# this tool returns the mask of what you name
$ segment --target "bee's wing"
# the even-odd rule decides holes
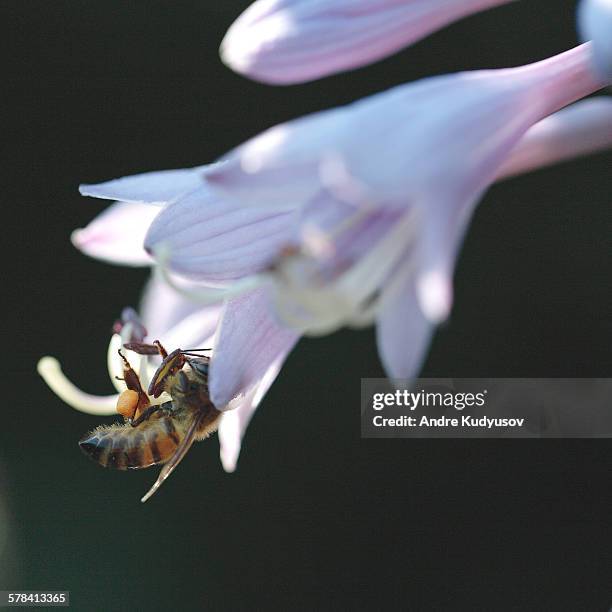
[[[199,426],[206,415],[204,412],[199,412],[192,422],[182,440],[172,456],[164,466],[159,475],[155,483],[141,500],[144,504],[159,488],[181,461],[192,445],[195,439],[195,435]]]

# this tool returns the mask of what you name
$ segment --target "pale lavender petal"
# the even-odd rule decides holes
[[[132,266],[145,266],[152,264],[152,259],[144,250],[144,238],[152,221],[159,212],[158,208],[142,204],[127,203],[119,202],[111,205],[100,214],[84,228],[75,230],[71,237],[73,244],[86,255],[111,263]]]
[[[165,346],[186,349],[214,349],[214,343],[215,333],[220,317],[222,308],[221,305],[216,305],[202,308],[181,320],[173,327],[169,329],[166,333],[160,335],[160,339]]]
[[[354,127],[348,122],[351,118],[342,108],[316,113],[270,128],[235,149],[206,172],[206,181],[214,189],[231,199],[252,205],[279,208],[295,208],[316,195],[320,188],[318,177],[321,156],[334,157],[338,155],[345,134]]]
[[[427,353],[433,330],[433,326],[425,317],[421,309],[416,295],[414,283],[408,280],[404,288],[387,304],[377,319],[377,342],[379,355],[388,377],[412,379],[418,375]]]
[[[259,289],[248,294],[231,300],[225,306],[215,341],[215,350],[211,364],[210,375],[210,390],[212,402],[222,410],[234,398],[246,392],[263,378],[269,367],[282,356],[288,354],[299,338],[298,334],[282,327],[275,321],[271,305],[264,289]]]
[[[506,3],[511,0],[367,0],[357,3],[353,0],[260,0],[249,7],[231,26],[222,42],[220,51],[223,61],[234,70],[257,80],[278,84],[290,84],[314,79],[374,62],[424,37],[449,23],[474,12]]]
[[[422,311],[426,318],[433,323],[438,323],[444,321],[448,316],[452,307],[453,294],[452,277],[448,270],[444,268],[435,268],[421,272],[416,280],[416,289]]]
[[[396,88],[369,104],[363,104],[356,124],[372,126],[368,131],[362,130],[361,139],[369,139],[358,147],[357,136],[345,143],[345,162],[349,172],[367,186],[370,192],[402,205],[434,199],[453,199],[467,200],[473,193],[481,193],[494,179],[500,166],[520,139],[533,124],[570,103],[602,87],[602,83],[590,69],[591,51],[587,44],[535,64],[515,69],[470,72],[425,80],[420,83]],[[384,112],[385,120],[376,119]]]
[[[444,205],[437,202],[431,202],[420,211],[423,216],[417,250],[414,256],[418,257],[419,265],[415,280],[415,291],[422,312],[431,323],[440,323],[448,317],[451,309],[453,297],[453,287],[452,278],[455,261],[457,238],[462,211],[470,206],[460,206],[456,203]],[[468,201],[475,202],[477,198],[473,197]]]
[[[141,301],[140,310],[143,323],[147,330],[149,340],[158,339],[167,344],[170,349],[179,348],[210,348],[221,310],[221,306],[203,307],[179,294],[161,280],[158,276],[154,275],[147,284]]]
[[[255,392],[254,388],[243,398],[239,406],[233,409],[224,411],[218,429],[218,434],[220,449],[220,459],[223,467],[226,472],[230,473],[235,471],[241,448],[242,439],[248,425],[256,409],[252,401]]]
[[[290,349],[288,349],[270,366],[259,383],[252,388],[244,397],[240,398],[238,406],[224,412],[218,432],[220,447],[220,458],[224,469],[228,472],[235,471],[237,462],[241,447],[241,443],[248,425],[255,411],[277,376],[285,360]]]
[[[423,313],[430,322],[436,324],[442,322],[449,316],[453,301],[453,277],[458,253],[472,217],[475,206],[482,197],[482,193],[475,193],[468,196],[463,202],[450,200],[436,203],[436,206],[425,207],[425,225],[422,229],[418,246],[419,263],[414,290]]]
[[[295,231],[296,214],[291,212],[277,212],[268,208],[263,209],[249,208],[226,202],[211,194],[207,188],[201,188],[165,208],[151,226],[145,240],[145,246],[151,253],[162,246],[168,251],[168,265],[174,271],[194,280],[215,281],[233,279],[259,271],[268,265],[282,248],[289,244]]]
[[[178,197],[195,189],[202,184],[202,174],[206,166],[192,168],[149,172],[120,178],[97,184],[84,184],[79,187],[80,193],[85,196],[129,202],[161,205],[174,200]]]
[[[594,63],[603,78],[612,79],[612,0],[581,0],[578,11],[578,25],[583,40],[592,40],[594,47]]]
[[[355,198],[352,204],[376,206],[384,203],[402,207],[438,199],[458,198],[465,201],[471,194],[482,192],[494,179],[506,157],[529,128],[543,118],[604,85],[591,69],[591,46],[586,44],[546,60],[520,68],[469,72],[428,79],[394,88],[345,107],[317,114],[273,128],[254,138],[235,150],[207,176],[208,183],[227,197],[235,197],[248,206],[275,206],[292,201],[302,205],[324,188],[340,198]]]
[[[612,98],[600,96],[574,104],[544,119],[531,128],[518,143],[498,173],[498,179],[510,177],[611,147],[612,143]]]
[[[468,202],[465,206],[441,207],[437,212],[433,207],[424,208],[429,215],[424,222],[425,233],[421,235],[421,265],[415,279],[408,280],[401,294],[388,304],[379,317],[377,331],[379,352],[388,375],[397,378],[412,378],[418,374],[429,343],[434,323],[444,319],[449,312],[452,300],[452,276],[456,255],[471,214],[471,206]],[[521,141],[517,148],[524,147],[514,159],[514,171],[524,170],[580,153],[596,146],[609,146],[612,136],[612,101],[605,99],[591,99],[569,108],[541,122],[527,134],[525,142]],[[550,146],[551,150],[543,150],[540,145]],[[436,278],[436,269],[441,270]],[[572,142],[575,137],[579,142]]]

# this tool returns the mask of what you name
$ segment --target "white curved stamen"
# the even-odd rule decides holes
[[[97,396],[86,393],[82,391],[75,386],[66,378],[61,369],[59,362],[54,357],[46,356],[39,360],[37,367],[38,372],[53,391],[65,402],[77,410],[89,414],[101,416],[105,416],[117,414],[116,407],[118,395],[102,396]]]
[[[360,303],[367,299],[380,285],[383,280],[388,277],[411,240],[415,237],[417,225],[414,218],[416,213],[411,211],[405,214],[380,242],[375,246],[354,266],[347,272],[341,276],[337,282],[338,292],[348,296],[352,296],[355,301]]]
[[[415,258],[401,264],[398,270],[394,272],[387,282],[383,286],[379,295],[365,308],[360,312],[354,314],[348,322],[348,326],[355,329],[359,329],[373,325],[378,314],[392,298],[396,296],[403,288],[409,277],[414,275],[417,267]]]
[[[361,312],[354,315],[348,322],[350,328],[358,329],[372,325],[375,322],[377,314],[394,298],[399,294],[401,290],[405,287],[409,277],[414,276],[417,269],[417,260],[413,258],[404,262],[383,287],[380,295],[376,298],[374,302]]]
[[[81,412],[98,416],[109,416],[117,414],[116,406],[119,395],[99,396],[89,394],[81,390],[68,380],[62,371],[59,363],[54,357],[46,356],[39,360],[37,367],[38,372],[54,393],[70,406]],[[157,405],[167,402],[173,399],[164,391],[158,398],[149,397],[150,405]],[[146,370],[148,377],[152,376],[153,372],[150,367]],[[144,389],[148,385],[148,381],[141,379]]]
[[[353,314],[346,322],[347,326],[353,329],[360,329],[368,327],[374,324],[377,315],[380,309],[381,303],[380,298],[376,298],[372,303],[359,312]]]
[[[114,334],[111,338],[107,353],[107,363],[109,375],[112,383],[118,392],[125,390],[126,386],[123,380],[118,380],[117,376],[122,379],[124,375],[123,365],[123,361],[119,355],[118,350],[122,348],[124,342],[129,342],[129,335],[127,340],[123,338],[123,334]],[[148,386],[150,379],[156,368],[152,370],[146,355],[141,355],[133,351],[124,349],[126,356],[132,367],[138,374],[142,385],[145,390]],[[132,324],[128,323],[126,327]]]
[[[147,388],[150,378],[148,366],[148,360],[146,355],[142,355],[132,351],[128,351],[126,356],[133,370],[138,373],[141,383],[144,388]],[[131,321],[127,321],[123,326],[120,333],[121,344],[119,348],[125,344],[132,341],[135,324]],[[120,365],[122,373],[123,371],[123,360],[117,355]]]
[[[365,207],[361,207],[357,211],[340,222],[331,230],[326,231],[322,230],[315,225],[306,224],[303,231],[304,243],[303,250],[307,255],[311,255],[315,257],[331,256],[335,251],[334,241],[344,233],[350,230],[362,221],[372,214],[372,210]]]
[[[401,264],[399,268],[383,286],[380,293],[375,300],[361,311],[354,314],[347,323],[349,327],[356,329],[367,327],[375,323],[378,313],[404,288],[408,278],[414,275],[417,268],[416,261],[414,258]]]
[[[109,375],[113,385],[119,393],[126,389],[125,383],[121,380],[116,377],[123,378],[123,368],[122,361],[119,356],[118,351],[122,345],[122,337],[118,334],[113,334],[109,343],[107,354],[107,363]]]
[[[416,233],[415,212],[409,212],[372,248],[356,263],[333,282],[317,286],[317,277],[305,278],[303,257],[287,261],[275,275],[274,295],[280,318],[284,323],[308,335],[318,335],[330,332],[346,324],[362,325],[372,321],[381,305],[381,300],[377,299],[372,303],[368,303],[393,271],[397,263]]]
[[[304,288],[287,285],[275,289],[274,297],[279,317],[284,324],[302,333],[312,335],[322,335],[330,333],[342,326],[347,317],[352,313],[355,307],[353,303],[344,299],[329,289],[322,289]],[[296,305],[299,309],[299,314],[296,310]]]
[[[143,389],[147,389],[153,373],[150,366],[148,357],[145,355],[139,355],[138,371],[138,375]]]

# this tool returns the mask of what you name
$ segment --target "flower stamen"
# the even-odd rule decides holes
[[[415,212],[411,210],[402,216],[378,243],[346,271],[339,274],[330,282],[322,282],[319,274],[321,263],[307,254],[308,248],[298,254],[290,256],[276,267],[274,278],[275,299],[280,318],[286,324],[312,336],[327,333],[348,323],[360,326],[372,322],[381,305],[381,296],[377,295],[386,280],[390,278],[400,259],[416,235]],[[353,227],[364,216],[361,212],[342,223],[329,235],[336,238]]]
[[[123,370],[122,363],[118,355],[118,350],[121,349],[123,343],[120,334],[113,334],[109,343],[107,354],[107,362],[108,372],[113,385],[118,392],[120,393],[126,389],[125,383],[122,380]]]
[[[106,396],[98,396],[87,393],[79,389],[71,382],[65,376],[57,359],[49,356],[45,356],[39,360],[37,367],[37,371],[52,390],[57,395],[66,403],[77,410],[88,414],[100,416],[107,416],[116,414],[116,407],[118,394]]]

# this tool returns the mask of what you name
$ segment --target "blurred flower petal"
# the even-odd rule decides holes
[[[351,0],[258,0],[243,13],[229,29],[221,45],[220,53],[224,62],[235,71],[260,81],[277,84],[287,84],[303,82],[372,63],[417,41],[438,29],[471,13],[506,3],[511,0],[369,0],[358,2]]]
[[[186,349],[214,349],[214,342],[215,332],[221,316],[221,305],[211,306],[199,310],[179,321],[162,336],[163,341],[169,346]]]
[[[418,375],[425,358],[434,327],[425,317],[417,299],[414,283],[409,281],[385,307],[379,316],[376,329],[378,350],[380,358],[388,377],[409,379]]]
[[[242,202],[267,207],[293,208],[317,194],[320,188],[318,179],[321,155],[327,154],[332,157],[348,133],[356,128],[350,114],[344,111],[351,106],[312,114],[271,128],[238,147],[206,173],[206,180],[213,188]]]
[[[544,119],[531,128],[519,142],[499,171],[498,178],[505,178],[599,151],[612,146],[612,98],[601,96],[576,103]]]
[[[220,305],[203,308],[198,304],[183,297],[154,275],[147,284],[141,302],[141,308],[142,318],[146,325],[149,339],[160,339],[163,343],[175,348],[212,348],[212,341],[221,311]]]
[[[277,254],[277,262],[261,275],[269,279],[276,316],[287,326],[306,335],[328,333],[344,325],[366,325],[382,314],[392,288],[408,273],[422,314],[430,323],[439,323],[448,316],[452,303],[452,278],[458,246],[477,202],[498,174],[500,168],[527,131],[540,120],[604,85],[592,71],[590,44],[586,44],[546,60],[520,68],[460,73],[401,86],[340,109],[335,109],[272,128],[233,151],[205,177],[212,188],[249,206],[276,206],[287,200],[300,207],[297,248]],[[410,246],[410,258],[404,255]]]
[[[168,264],[175,272],[196,280],[220,280],[233,279],[253,273],[268,264],[279,250],[290,242],[295,225],[295,215],[287,212],[276,212],[267,208],[263,209],[247,208],[222,201],[204,187],[165,207],[151,226],[145,240],[146,248],[153,252],[162,245],[168,250]]]
[[[293,331],[280,327],[273,318],[272,309],[264,289],[260,289],[231,300],[226,303],[215,341],[215,350],[210,370],[210,393],[213,403],[220,409],[227,406],[230,401],[250,389],[263,378],[270,367],[289,352],[298,340],[299,335]]]
[[[420,274],[416,282],[417,295],[422,312],[428,320],[434,323],[439,323],[445,320],[448,316],[450,312],[452,304],[452,277],[448,270],[433,269]]]
[[[290,202],[295,206],[304,204],[323,189],[357,206],[408,206],[415,202],[429,202],[454,197],[463,200],[487,187],[493,180],[506,157],[529,128],[543,118],[604,85],[591,70],[591,46],[586,44],[541,62],[513,69],[468,72],[427,79],[394,88],[342,108],[320,113],[272,128],[235,149],[207,175],[207,182],[220,193],[250,206],[277,206]]]
[[[240,401],[237,407],[224,412],[218,431],[220,447],[220,458],[225,471],[230,472],[235,471],[237,462],[241,447],[241,443],[248,425],[257,407],[276,378],[287,356],[293,345],[290,345],[268,369],[259,383],[254,386]]]
[[[594,47],[594,61],[603,78],[612,79],[612,0],[582,0],[579,5],[578,12],[578,26],[583,40],[592,40]]]
[[[478,198],[474,196],[468,200],[468,204],[462,207],[459,201],[451,201],[445,204],[438,202],[431,202],[429,206],[424,206],[421,211],[423,216],[419,232],[418,251],[419,266],[416,272],[416,294],[423,313],[431,323],[440,323],[448,317],[452,304],[452,278],[456,254],[454,234],[461,221],[461,215],[469,211]]]
[[[81,195],[126,202],[150,204],[163,204],[169,202],[201,185],[202,181],[202,173],[206,166],[185,169],[167,170],[143,173],[112,180],[97,184],[83,184],[79,188]]]
[[[143,246],[145,236],[150,224],[159,212],[159,208],[139,204],[118,202],[109,206],[84,228],[75,230],[71,237],[73,244],[86,255],[111,263],[132,266],[140,266],[151,265],[152,259],[145,251]]]

